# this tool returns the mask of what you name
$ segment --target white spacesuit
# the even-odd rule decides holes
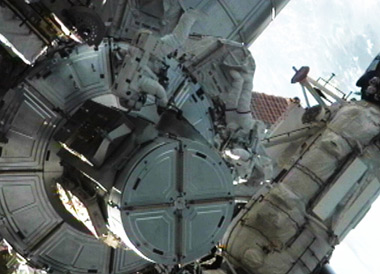
[[[168,100],[165,88],[161,84],[157,75],[165,62],[165,58],[170,54],[172,54],[184,44],[190,33],[192,27],[201,13],[194,10],[189,10],[183,14],[173,32],[160,38],[154,36],[151,31],[143,30],[139,31],[128,50],[117,78],[113,87],[113,92],[120,100],[121,105],[127,108],[136,109],[140,109],[145,103],[147,94],[154,96],[157,100],[157,104],[162,107],[166,106]]]

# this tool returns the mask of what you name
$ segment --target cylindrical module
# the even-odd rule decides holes
[[[153,262],[165,264],[185,264],[201,257],[208,253],[217,243],[223,235],[232,217],[234,207],[233,186],[230,170],[218,154],[208,146],[192,141],[184,139],[171,139],[163,138],[141,149],[125,167],[118,178],[112,190],[108,210],[110,227],[127,245],[141,256]]]

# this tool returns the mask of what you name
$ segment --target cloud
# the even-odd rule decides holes
[[[321,77],[328,78],[333,71],[336,75],[336,82],[340,84],[339,88],[347,92],[356,91],[355,83],[380,48],[380,43],[375,30],[380,29],[380,22],[377,18],[380,7],[380,2],[370,0],[365,2],[357,0],[346,1],[340,0],[292,0],[268,28],[253,44],[251,49],[257,64],[257,70],[254,83],[255,90],[272,94],[292,97],[301,95],[301,89],[297,86],[288,84],[293,74],[292,65],[298,66],[307,65],[311,67],[311,76],[315,78]]]

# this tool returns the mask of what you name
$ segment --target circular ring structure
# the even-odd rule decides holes
[[[57,57],[55,61],[41,69],[41,73],[46,70],[52,70],[47,77],[30,76],[22,85],[8,92],[7,96],[13,118],[9,122],[8,143],[1,144],[0,171],[0,234],[11,244],[13,248],[35,266],[53,273],[106,273],[115,274],[134,273],[148,267],[150,263],[138,256],[133,250],[112,249],[91,235],[75,227],[63,214],[63,206],[57,207],[53,200],[58,200],[55,186],[62,173],[62,167],[57,152],[60,148],[52,140],[52,136],[62,121],[59,115],[52,110],[55,106],[69,113],[89,99],[109,93],[110,85],[110,75],[108,67],[109,49],[107,43],[100,45],[98,51],[85,46],[78,47],[67,59]],[[98,75],[104,73],[104,78]]]
[[[156,263],[169,264],[184,264],[195,260],[207,254],[223,235],[233,214],[234,204],[232,192],[233,186],[231,174],[229,169],[216,152],[207,146],[196,142],[183,139],[163,139],[145,147],[130,161],[133,165],[126,166],[117,181],[111,197],[111,204],[118,206],[109,207],[110,223],[117,234],[134,250],[143,257]]]

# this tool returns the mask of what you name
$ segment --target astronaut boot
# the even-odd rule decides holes
[[[251,111],[247,111],[245,112],[236,112],[237,117],[237,121],[239,126],[242,130],[245,133],[249,133],[254,127],[255,123],[255,119],[253,119]]]

